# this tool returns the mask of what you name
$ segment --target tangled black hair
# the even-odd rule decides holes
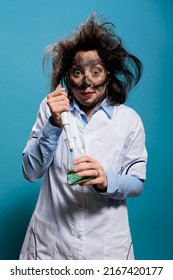
[[[127,51],[123,46],[121,38],[115,34],[114,25],[110,22],[105,22],[100,18],[92,14],[87,21],[86,21],[79,27],[75,33],[65,40],[59,41],[49,48],[45,56],[53,55],[52,62],[51,91],[55,89],[59,83],[65,84],[68,89],[67,73],[71,66],[76,52],[83,51],[96,50],[98,54],[104,63],[106,69],[109,73],[109,80],[107,95],[109,104],[113,105],[116,104],[121,104],[126,101],[128,92],[137,84],[141,76],[142,70],[142,64],[138,58]]]

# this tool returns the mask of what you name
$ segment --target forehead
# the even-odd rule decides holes
[[[93,50],[89,51],[79,51],[75,54],[73,62],[73,65],[78,65],[84,67],[90,65],[100,64],[102,65],[104,64],[102,60],[99,56],[96,50]]]

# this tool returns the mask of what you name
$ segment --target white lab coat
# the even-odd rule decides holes
[[[53,159],[50,165],[46,170],[37,204],[29,225],[20,255],[20,259],[134,259],[133,248],[129,225],[127,208],[125,199],[122,200],[110,197],[105,194],[97,192],[92,186],[86,187],[82,187],[78,185],[72,186],[67,185],[66,171],[67,165],[67,148],[65,144],[65,134],[63,131],[57,141],[56,148],[53,153]],[[85,148],[87,154],[100,162],[103,166],[105,172],[110,171],[114,174],[125,174],[132,175],[145,180],[146,176],[146,167],[147,153],[145,147],[145,135],[141,119],[135,111],[124,105],[114,106],[112,118],[108,117],[104,110],[99,110],[92,117],[88,124],[84,128],[80,114],[77,110],[70,111],[70,117],[73,137],[76,137],[78,144],[81,149]],[[45,137],[49,138],[53,130],[57,129],[49,124],[50,113],[45,100],[43,100],[36,122],[32,130],[31,136],[24,151],[26,153],[33,141],[38,141],[34,137],[38,137],[43,129]]]

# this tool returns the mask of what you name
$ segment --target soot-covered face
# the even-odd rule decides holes
[[[90,51],[78,51],[75,56],[73,62],[71,69],[68,72],[68,81],[72,94],[79,104],[79,105],[88,107],[89,106],[94,107],[94,108],[98,106],[105,96],[106,88],[109,82],[108,73],[105,68],[103,62],[95,49]]]

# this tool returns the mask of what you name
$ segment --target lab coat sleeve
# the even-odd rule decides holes
[[[37,116],[37,119],[32,129],[31,135],[23,152],[23,156],[22,167],[24,177],[31,182],[33,182],[42,177],[47,169],[51,163],[53,159],[54,153],[56,149],[59,137],[63,129],[51,125],[49,121],[50,113],[45,100],[44,99],[40,106],[40,109]]]
[[[115,175],[111,172],[107,172],[108,185],[106,193],[103,194],[111,198],[121,200],[125,199],[129,197],[134,197],[138,196],[142,193],[144,185],[144,182],[136,177],[135,176],[125,175]]]
[[[129,129],[124,146],[124,153],[122,159],[121,171],[117,174],[113,169],[106,171],[108,182],[107,191],[103,194],[116,199],[125,199],[129,197],[134,197],[139,195],[143,192],[144,182],[146,178],[146,173],[147,153],[145,145],[145,133],[143,125],[141,120],[137,113],[133,111],[133,114],[129,117],[130,125],[128,125]]]
[[[129,132],[126,138],[126,140],[124,146],[124,152],[120,174],[121,175],[127,175],[134,176],[142,180],[146,180],[146,173],[147,157],[148,157],[146,148],[145,143],[145,133],[142,121],[138,114],[134,112],[130,119],[129,128]]]

